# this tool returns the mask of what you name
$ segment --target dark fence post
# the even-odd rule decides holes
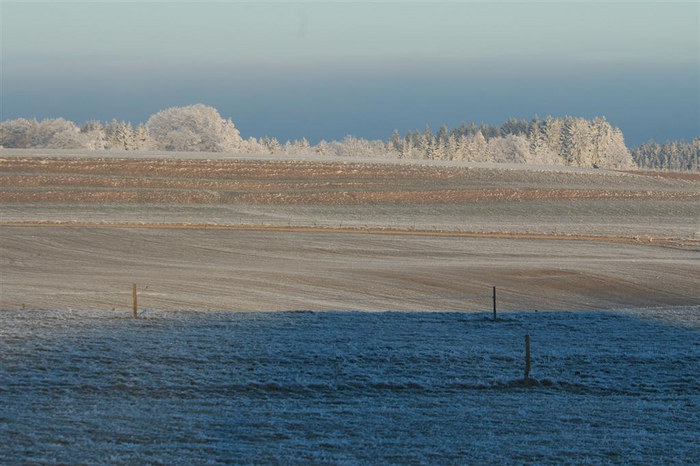
[[[133,283],[133,316],[134,318],[138,318],[137,308],[137,285]]]
[[[496,288],[497,287],[493,286],[493,293],[492,297],[493,303],[493,319],[495,322],[497,318],[496,301]]]

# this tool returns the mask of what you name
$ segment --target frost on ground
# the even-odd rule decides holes
[[[164,312],[148,311],[138,320],[110,311],[2,311],[0,331],[0,456],[5,463],[34,462],[94,463],[110,462],[183,464],[224,461],[251,462],[412,463],[575,463],[588,462],[664,464],[700,462],[700,408],[700,341],[699,306],[608,312],[505,313],[494,323],[489,314],[308,312],[266,313]],[[526,388],[516,383],[523,375],[524,334],[532,335],[533,376],[542,385]]]
[[[128,313],[132,304],[132,284],[138,284],[140,308],[162,310],[226,310],[253,311],[303,309],[328,310],[414,310],[486,310],[492,307],[492,285],[497,285],[499,310],[600,310],[613,308],[697,305],[700,270],[700,251],[649,244],[633,244],[593,241],[474,238],[409,235],[209,229],[176,229],[0,226],[0,264],[3,273],[0,309],[114,309]]]
[[[72,222],[118,222],[326,226],[337,227],[388,227],[402,229],[604,235],[692,238],[699,228],[700,174],[675,174],[641,171],[636,172],[499,164],[484,164],[396,160],[388,161],[348,158],[241,156],[234,159],[220,154],[182,153],[120,153],[110,156],[43,150],[10,151],[0,157],[0,203],[3,222],[45,221]]]

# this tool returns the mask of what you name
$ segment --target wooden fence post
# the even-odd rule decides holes
[[[526,381],[529,380],[530,374],[531,365],[530,342],[530,338],[529,334],[525,334],[525,374],[524,378]]]
[[[497,319],[496,299],[496,288],[497,287],[493,286],[493,293],[492,297],[493,303],[493,320],[496,321]]]
[[[137,285],[133,283],[133,317],[138,319],[138,315],[137,311],[138,307],[137,302]]]

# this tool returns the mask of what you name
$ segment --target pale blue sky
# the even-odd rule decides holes
[[[510,117],[530,118],[534,115],[604,115],[623,130],[633,146],[647,139],[688,138],[700,135],[700,7],[697,2],[356,2],[72,2],[2,2],[2,118],[63,116],[76,121],[117,118],[139,122],[164,107],[200,102],[212,105],[235,122],[245,136],[271,135],[283,139],[305,136],[313,140],[339,138],[348,133],[371,138],[388,136],[395,127],[403,131],[429,124],[455,126],[464,121],[499,123]]]

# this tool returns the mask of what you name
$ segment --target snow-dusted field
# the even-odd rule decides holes
[[[700,381],[700,310],[697,306],[637,311],[506,313],[493,323],[488,313],[220,313],[147,311],[139,321],[111,311],[2,311],[0,331],[0,454],[3,463],[150,463],[179,464],[231,462],[238,463],[555,463],[697,464],[700,460]],[[532,336],[533,376],[540,386],[521,386],[525,333]]]
[[[553,239],[481,238],[395,234],[340,233],[336,232],[182,228],[46,227],[0,226],[0,263],[2,270],[0,309],[113,309],[126,313],[130,312],[132,283],[139,284],[140,308],[159,310],[216,310],[249,311],[304,309],[325,310],[427,310],[475,310],[491,309],[491,287],[498,286],[498,307],[505,310],[585,310],[699,304],[700,251],[665,245]],[[447,299],[467,295],[466,299]]]
[[[116,222],[326,226],[338,228],[385,228],[482,232],[599,235],[688,239],[700,234],[700,175],[687,173],[619,172],[602,170],[505,164],[484,164],[328,157],[234,156],[223,154],[179,153],[80,152],[36,150],[8,150],[0,152],[0,218],[2,222]]]
[[[272,157],[212,157],[208,154],[118,154],[124,160],[102,160],[94,154],[1,151],[0,156],[0,267],[0,462],[5,463],[370,463],[699,463],[700,343],[700,254],[698,248],[700,180],[695,176],[536,167]],[[534,386],[522,386],[524,334],[532,335]],[[138,283],[141,319],[131,319],[131,283]],[[498,285],[499,322],[490,321],[491,286]],[[328,312],[257,312],[293,310]]]

